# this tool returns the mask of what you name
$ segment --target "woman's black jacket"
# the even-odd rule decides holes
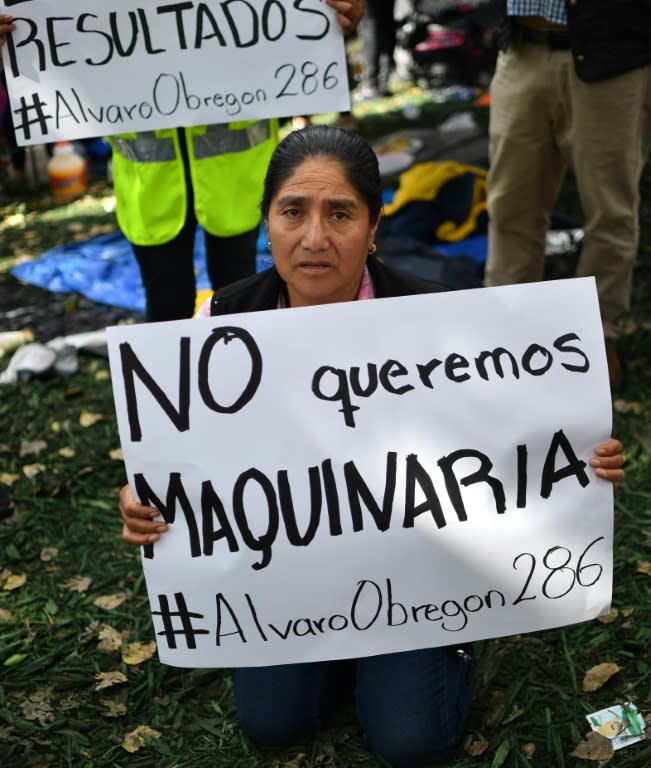
[[[211,315],[218,315],[274,309],[278,306],[278,298],[284,284],[275,267],[271,267],[265,271],[231,284],[217,291],[211,300]],[[447,290],[442,286],[418,280],[385,265],[377,255],[370,255],[367,260],[367,265],[373,284],[376,298],[394,297],[442,291]]]

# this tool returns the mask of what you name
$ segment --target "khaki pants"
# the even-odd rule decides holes
[[[620,323],[630,308],[631,278],[638,245],[639,180],[651,146],[651,66],[642,67],[600,83],[584,83],[575,74],[570,51],[551,51],[543,45],[523,43],[500,54],[491,87],[490,142],[491,166],[488,179],[489,253],[486,268],[486,285],[500,285],[541,280],[543,276],[544,246],[550,212],[556,200],[566,167],[573,168],[585,221],[585,237],[576,276],[594,275],[596,279],[605,334],[609,338],[617,338]]]

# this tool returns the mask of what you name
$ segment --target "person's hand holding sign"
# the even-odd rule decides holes
[[[15,25],[13,22],[13,17],[7,14],[0,14],[0,47],[4,44],[6,37],[7,33],[12,31],[15,29]]]
[[[152,507],[141,504],[134,496],[129,485],[125,485],[120,492],[119,507],[123,520],[122,538],[125,543],[139,546],[158,541],[161,534],[168,530],[168,526],[161,520],[155,520],[159,515],[159,511]]]
[[[327,4],[335,10],[337,19],[345,36],[353,33],[357,27],[364,13],[364,9],[365,5],[364,0],[326,0]]]
[[[597,476],[613,483],[616,490],[620,487],[624,478],[624,457],[622,454],[623,447],[620,441],[614,438],[612,438],[600,445],[595,450],[595,456],[590,460],[590,464],[595,470]]]

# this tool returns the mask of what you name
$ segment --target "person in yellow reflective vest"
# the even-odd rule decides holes
[[[188,318],[194,314],[196,290],[193,256],[197,222],[201,224],[205,236],[206,268],[214,290],[255,272],[258,230],[261,215],[259,205],[268,161],[278,142],[278,121],[273,119],[160,130],[111,136],[113,174],[119,226],[133,247],[145,290],[147,322]],[[354,31],[364,12],[364,0],[325,0],[334,9],[344,35]]]
[[[169,129],[111,136],[113,172],[119,226],[131,244],[139,266],[146,297],[146,317],[148,321],[174,320],[191,317],[194,312],[196,290],[193,257],[197,221],[201,224],[205,239],[206,266],[213,289],[254,273],[256,268],[256,245],[260,218],[259,203],[263,179],[270,156],[278,141],[278,124],[276,119]]]

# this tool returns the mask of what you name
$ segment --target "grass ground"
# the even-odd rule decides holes
[[[344,712],[334,727],[309,741],[282,752],[260,751],[245,738],[235,718],[228,671],[182,671],[160,665],[148,646],[153,636],[138,554],[120,543],[116,491],[124,483],[107,364],[103,358],[88,356],[72,377],[37,380],[0,390],[0,479],[15,501],[14,515],[0,521],[0,767],[5,768],[309,768],[376,768],[381,764],[366,751],[352,712]],[[617,768],[642,768],[651,765],[651,747],[646,741],[607,757],[587,759],[572,754],[588,729],[584,715],[617,702],[633,701],[649,722],[651,715],[650,602],[651,474],[651,169],[643,179],[642,242],[634,289],[634,307],[622,348],[627,364],[626,382],[614,401],[614,432],[626,443],[627,481],[616,497],[615,574],[612,616],[562,629],[478,643],[478,684],[465,739],[446,764],[451,768],[568,768],[607,765]],[[106,186],[98,182],[85,199],[54,208],[44,196],[22,202],[5,200],[0,212],[0,331],[16,326],[10,309],[41,304],[64,331],[73,332],[105,317],[72,296],[53,296],[16,283],[7,272],[17,257],[30,257],[76,236],[87,237],[115,227]],[[604,686],[590,694],[581,690],[585,671],[603,661],[621,668]],[[570,213],[576,202],[569,184],[562,204]]]

